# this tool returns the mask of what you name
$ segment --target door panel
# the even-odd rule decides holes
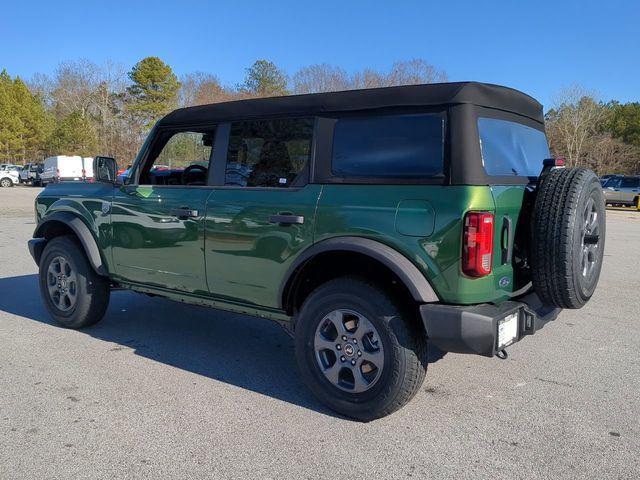
[[[149,186],[124,186],[117,190],[112,204],[111,217],[113,236],[113,259],[118,277],[127,281],[149,284],[181,291],[196,293],[207,293],[203,250],[204,246],[204,218],[207,199],[212,192],[210,187]]]
[[[321,190],[321,185],[309,185],[298,189],[282,189],[216,188],[207,203],[205,228],[206,232],[205,247],[208,286],[212,294],[269,307],[278,307],[278,292],[285,273],[298,253],[312,244],[316,204]],[[286,218],[273,217],[280,215]],[[282,221],[290,223],[276,223]]]

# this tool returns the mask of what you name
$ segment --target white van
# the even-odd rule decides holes
[[[93,165],[93,157],[83,157],[84,179],[88,181],[89,181],[94,178]]]
[[[43,186],[51,182],[64,181],[83,181],[89,178],[93,178],[93,158],[89,157],[71,156],[60,155],[46,158],[44,162],[44,168],[40,178]]]

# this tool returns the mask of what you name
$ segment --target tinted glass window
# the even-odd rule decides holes
[[[550,158],[550,153],[544,132],[519,123],[489,118],[478,118],[478,125],[482,154],[483,164],[488,175],[505,176],[538,176],[542,170],[544,159]]]
[[[621,179],[621,188],[638,188],[640,184],[640,178],[630,177],[626,177]]]
[[[427,177],[439,175],[443,173],[444,121],[443,116],[430,114],[408,115],[344,118],[337,121],[334,131],[332,162],[333,175],[349,177]]]
[[[225,175],[225,185],[248,187],[273,187],[286,188],[299,183],[306,174],[310,158],[313,133],[313,119],[285,119],[279,120],[241,122],[233,123],[231,127]]]

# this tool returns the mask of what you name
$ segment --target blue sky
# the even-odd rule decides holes
[[[6,68],[10,74],[28,78],[35,72],[52,73],[59,62],[83,57],[99,63],[109,59],[122,64],[128,69],[144,56],[158,56],[171,65],[178,75],[198,70],[214,73],[227,85],[242,81],[245,68],[259,58],[270,59],[291,73],[302,66],[324,62],[340,66],[351,72],[369,66],[386,70],[394,61],[419,57],[446,71],[450,80],[477,80],[512,86],[532,95],[548,107],[560,88],[576,82],[597,93],[603,100],[640,101],[640,0],[579,1],[515,0],[508,2],[458,1],[376,1],[372,0],[276,1],[209,2],[156,0],[148,3],[134,0],[103,2],[58,0],[54,2],[24,1],[3,2],[0,24],[0,68]]]

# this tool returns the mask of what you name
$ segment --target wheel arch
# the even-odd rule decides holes
[[[344,256],[352,257],[357,256],[391,272],[406,290],[412,299],[419,303],[430,303],[440,301],[433,288],[426,278],[408,258],[388,245],[365,237],[343,236],[321,241],[308,248],[299,255],[289,268],[279,290],[279,306],[289,314],[293,314],[299,289],[305,278],[305,272],[309,272],[315,260],[322,258]]]
[[[108,276],[106,265],[102,258],[97,242],[93,234],[87,225],[75,214],[68,212],[55,212],[43,218],[36,228],[33,235],[33,239],[41,241],[30,244],[30,249],[37,264],[39,264],[44,247],[49,240],[58,236],[72,234],[79,240],[92,267],[98,275],[104,276]]]

